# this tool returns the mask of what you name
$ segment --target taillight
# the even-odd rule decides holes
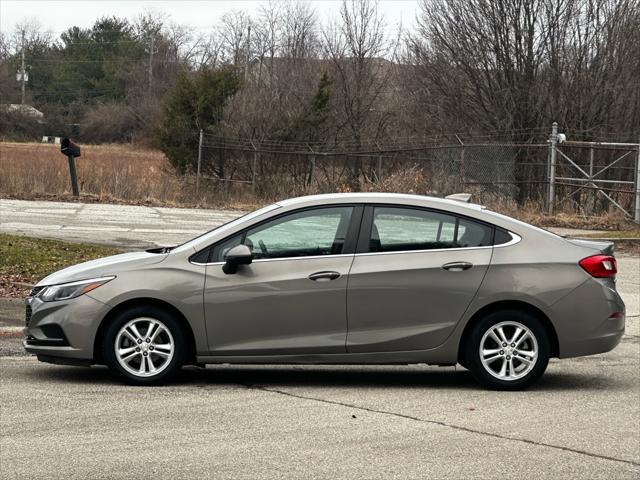
[[[598,278],[604,278],[615,277],[617,270],[617,265],[615,257],[606,255],[595,255],[582,259],[578,264],[588,273],[592,276]]]

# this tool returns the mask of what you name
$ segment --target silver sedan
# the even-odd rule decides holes
[[[26,300],[25,348],[46,362],[83,365],[104,364],[126,382],[144,385],[164,383],[186,364],[228,363],[297,364],[405,364],[464,365],[484,387],[509,390],[526,388],[544,373],[550,357],[565,358],[607,352],[618,344],[625,330],[625,307],[615,287],[616,264],[611,243],[566,239],[476,205],[455,200],[396,194],[365,193],[320,195],[286,200],[250,213],[177,247],[158,248],[84,263],[56,272],[39,282]]]

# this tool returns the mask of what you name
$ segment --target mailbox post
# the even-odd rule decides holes
[[[63,138],[61,141],[61,153],[65,155],[68,159],[70,175],[71,179],[72,191],[74,196],[79,196],[79,192],[76,168],[75,163],[75,158],[81,156],[80,147],[68,138]]]

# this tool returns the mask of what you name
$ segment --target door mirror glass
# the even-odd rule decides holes
[[[250,249],[245,245],[237,245],[228,251],[225,256],[225,263],[222,268],[225,274],[234,274],[237,272],[239,265],[247,265],[252,263],[253,257]]]

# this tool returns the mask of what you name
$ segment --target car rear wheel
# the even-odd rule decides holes
[[[109,369],[128,383],[138,385],[157,385],[165,382],[177,373],[184,361],[185,355],[185,338],[180,325],[171,315],[155,307],[136,307],[120,314],[110,323],[105,333],[103,345],[103,354]]]
[[[547,367],[550,353],[549,339],[543,327],[537,318],[525,312],[516,310],[504,310],[488,314],[474,326],[467,338],[464,362],[479,383],[491,389],[506,390],[519,390],[527,388],[543,374]]]

